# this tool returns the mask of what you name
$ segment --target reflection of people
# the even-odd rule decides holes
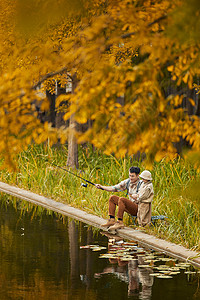
[[[139,280],[142,285],[142,289],[140,293],[140,299],[145,300],[149,300],[151,299],[152,289],[153,284],[154,280],[152,276],[149,275],[153,272],[151,268],[147,267],[148,268],[139,268]],[[138,257],[138,264],[144,265],[144,262],[143,257],[139,256]]]
[[[138,261],[136,260],[132,260],[128,262],[128,274],[129,278],[128,291],[128,296],[130,296],[137,295],[139,292],[139,278]]]
[[[133,195],[132,196],[138,204],[138,209],[137,218],[139,226],[143,226],[150,225],[151,221],[151,203],[153,199],[154,192],[153,189],[152,178],[151,174],[147,169],[140,174],[140,178],[142,179],[142,183],[138,192]]]
[[[129,178],[122,181],[118,184],[113,186],[103,186],[99,184],[95,184],[97,188],[101,188],[107,191],[112,192],[123,191],[127,189],[129,197],[129,199],[115,195],[111,195],[109,199],[109,219],[106,223],[101,226],[105,227],[110,227],[110,229],[117,229],[122,228],[124,227],[123,220],[123,216],[124,212],[127,212],[132,215],[136,216],[138,211],[138,206],[136,198],[137,192],[138,194],[140,180],[139,179],[140,168],[138,167],[131,167],[129,170]],[[116,206],[118,206],[118,215],[117,213],[118,220],[116,223],[115,218],[115,214]],[[133,199],[132,194],[134,194],[134,198]]]
[[[98,278],[102,276],[103,275],[108,274],[112,274],[116,275],[119,279],[123,281],[127,281],[126,266],[129,263],[126,261],[121,261],[120,259],[116,258],[110,258],[109,261],[111,265],[103,269],[104,270],[100,273],[95,273],[94,276],[96,278]]]
[[[139,299],[144,300],[150,300],[151,298],[153,282],[153,277],[149,275],[153,272],[151,268],[149,268],[147,263],[147,267],[144,267],[140,268],[139,266],[145,264],[143,258],[140,256],[138,256],[138,259],[128,261],[121,261],[120,258],[111,258],[109,259],[110,265],[105,268],[104,269],[101,273],[95,273],[93,277],[98,278],[106,274],[112,274],[116,276],[122,281],[124,281],[128,283],[128,296],[138,296],[139,294]],[[127,275],[127,265],[128,267],[128,278]],[[141,283],[141,287],[140,289],[140,285]]]
[[[128,291],[128,295],[131,296],[139,294],[140,295],[140,299],[145,300],[150,300],[151,298],[152,289],[153,283],[153,277],[149,275],[152,273],[152,269],[148,267],[144,267],[140,268],[139,265],[145,265],[143,257],[139,256],[138,255],[138,259],[136,260],[129,261],[128,266],[129,282]],[[140,293],[139,290],[139,283],[141,283],[142,287]]]

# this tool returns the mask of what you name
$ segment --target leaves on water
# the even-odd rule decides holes
[[[196,272],[194,271],[186,271],[183,273],[188,274],[196,274]]]
[[[122,242],[124,241],[116,242],[112,241],[112,245],[110,242],[108,253],[100,254],[99,259],[111,259],[116,261],[116,263],[120,261],[125,262],[129,262],[135,260],[140,261],[138,260],[141,256],[143,263],[138,263],[138,267],[141,271],[143,269],[147,269],[151,270],[149,276],[161,279],[170,279],[177,275],[181,273],[181,270],[185,270],[184,274],[190,275],[200,273],[200,271],[194,271],[194,269],[189,263],[185,262],[177,262],[177,260],[169,257],[166,257],[163,253],[157,252],[152,253],[151,250],[146,250],[138,246],[137,242]],[[100,251],[108,248],[98,245],[87,245],[85,246],[80,246],[80,249],[90,249],[93,251]]]
[[[162,279],[170,279],[174,277],[167,275],[159,275],[161,276],[157,276],[157,278]]]
[[[83,246],[80,246],[80,249],[92,249],[92,251],[99,251],[107,249],[107,248],[102,246],[96,245],[87,245]]]

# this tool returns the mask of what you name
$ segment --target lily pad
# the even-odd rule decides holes
[[[180,268],[176,267],[170,267],[170,271],[180,271]]]
[[[99,256],[99,258],[112,259],[117,259],[117,257],[115,256],[110,256],[104,255],[106,256],[103,255],[101,256]]]
[[[162,275],[159,273],[152,273],[148,275],[155,277]]]
[[[167,275],[159,275],[161,276],[157,276],[157,278],[164,279],[170,279],[174,277]]]
[[[129,257],[126,258],[125,256],[124,258],[120,258],[120,261],[129,261],[133,259]]]
[[[178,263],[174,266],[178,267],[182,267],[186,268],[191,266],[191,264],[187,263],[180,263],[182,262]]]
[[[94,247],[93,246],[92,251],[100,251],[108,248],[104,247]]]
[[[167,258],[165,257],[163,258],[159,258],[159,260],[164,262],[165,261],[166,262],[175,261],[177,261],[171,258]]]
[[[180,271],[173,272],[173,271],[168,274],[170,275],[176,275],[180,274]]]
[[[145,258],[145,260],[152,260],[157,259],[157,257],[153,255],[147,255]]]
[[[159,260],[154,259],[153,261],[153,259],[149,260],[151,259],[146,260],[145,258],[145,262],[148,263],[154,263],[158,261]]]
[[[161,270],[160,272],[164,274],[167,274],[172,273],[168,270]]]
[[[170,270],[170,267],[166,265],[161,265],[157,267],[154,267],[159,270]]]

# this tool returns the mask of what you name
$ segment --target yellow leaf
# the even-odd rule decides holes
[[[189,76],[189,72],[187,72],[183,78],[183,80],[186,84],[187,83]]]
[[[190,103],[194,106],[196,105],[195,101],[192,99],[190,98],[188,99]]]
[[[170,66],[168,66],[167,69],[170,73],[171,72],[174,70],[174,66],[172,65]]]
[[[47,99],[43,101],[40,108],[42,111],[47,111],[49,108],[49,103]]]

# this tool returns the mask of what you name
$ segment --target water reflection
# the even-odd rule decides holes
[[[127,283],[128,288],[128,292],[127,296],[129,297],[134,296],[138,298],[136,299],[151,300],[153,281],[154,281],[153,277],[148,276],[152,273],[152,270],[143,268],[142,269],[138,268],[138,264],[140,263],[144,264],[142,257],[139,258],[128,262],[123,262],[120,260],[113,259],[109,259],[110,265],[105,268],[102,273],[96,274],[98,273],[94,274],[95,278],[100,278],[100,276],[107,274],[111,274],[115,275],[118,279]],[[141,290],[140,287],[140,283],[141,285]]]
[[[0,299],[85,299],[89,300],[126,299],[156,300],[161,299],[165,300],[174,299],[175,294],[177,299],[192,299],[196,292],[197,300],[200,295],[198,289],[199,275],[186,275],[181,273],[171,280],[161,280],[151,276],[152,271],[141,252],[133,260],[129,261],[114,258],[100,259],[99,254],[106,254],[115,242],[120,244],[121,239],[116,236],[113,238],[103,235],[97,230],[93,230],[84,224],[66,218],[32,205],[28,205],[24,202],[12,199],[8,206],[7,199],[1,199],[0,216]],[[80,246],[98,244],[107,248],[98,252],[91,249],[80,249]]]
[[[108,258],[110,264],[104,268],[102,272],[94,274],[95,278],[99,278],[106,274],[111,274],[115,276],[120,280],[126,282],[128,287],[128,297],[137,295],[138,299],[149,300],[151,299],[152,292],[152,288],[154,280],[150,275],[153,271],[149,268],[149,264],[145,262],[145,257],[140,254],[133,259],[129,260],[123,261],[123,256],[116,258]],[[114,236],[109,239],[108,246],[108,251],[112,252],[113,247],[111,246],[115,245],[115,242],[123,243],[122,239]],[[138,268],[141,264],[144,268]],[[145,269],[145,265],[147,266]],[[109,234],[104,234],[107,235]]]

